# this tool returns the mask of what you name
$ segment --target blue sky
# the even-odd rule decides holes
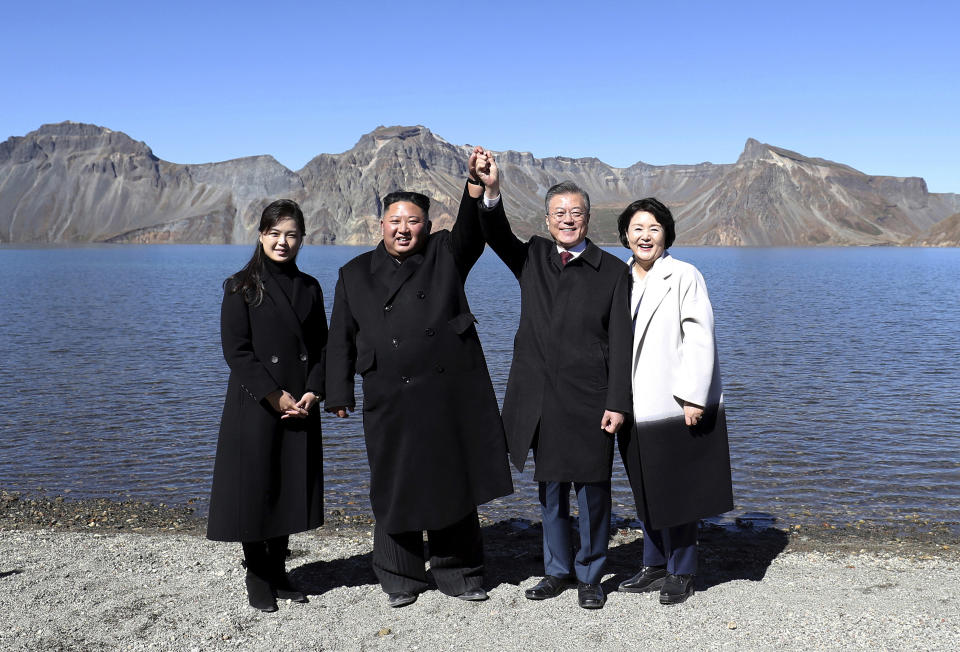
[[[146,142],[160,158],[180,163],[198,163],[266,153],[295,170],[317,154],[343,152],[378,125],[423,124],[448,141],[532,152],[535,156],[595,156],[612,165],[735,162],[747,137],[853,166],[869,174],[925,177],[932,192],[960,192],[960,49],[956,46],[960,3],[950,2],[607,2],[373,2],[297,3],[275,0],[271,2],[35,2],[5,3],[0,15],[5,34],[0,44],[0,139],[24,135],[45,123],[67,120],[100,124]]]

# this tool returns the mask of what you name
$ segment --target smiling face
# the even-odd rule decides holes
[[[632,216],[626,230],[626,236],[634,259],[641,269],[648,271],[665,250],[666,235],[663,227],[650,212],[638,211]]]
[[[401,260],[415,253],[425,245],[426,237],[430,231],[431,223],[425,216],[423,210],[414,203],[405,201],[397,201],[387,207],[381,223],[382,235],[385,248],[390,255]]]
[[[546,221],[549,232],[557,244],[566,249],[576,246],[585,239],[588,231],[589,213],[585,207],[583,196],[578,193],[557,194],[550,199]]]
[[[268,258],[278,263],[282,263],[294,260],[302,244],[303,236],[295,219],[287,217],[280,220],[273,226],[260,233],[259,240],[264,252]]]

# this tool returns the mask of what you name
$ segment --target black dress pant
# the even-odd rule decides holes
[[[469,590],[482,587],[484,570],[481,534],[477,512],[474,510],[463,519],[445,528],[427,531],[430,569],[439,590],[445,594],[455,596]],[[374,528],[373,568],[383,590],[387,593],[403,592],[420,593],[428,588],[425,566],[426,557],[423,541],[422,531],[391,533],[383,531],[378,521]]]

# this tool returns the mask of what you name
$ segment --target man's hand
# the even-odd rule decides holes
[[[477,173],[477,158],[479,153],[484,151],[482,147],[476,146],[471,153],[468,162],[468,178],[473,181],[479,181],[480,179]],[[474,199],[479,199],[483,193],[483,187],[474,183],[467,184],[468,194]]]
[[[476,146],[474,153],[476,159],[475,164],[475,171],[476,177],[485,185],[485,194],[488,199],[495,199],[500,193],[500,188],[499,169],[496,163],[493,153],[486,150],[479,146]]]
[[[611,434],[615,434],[624,423],[624,415],[615,411],[605,410],[601,423],[601,429]]]
[[[338,406],[327,406],[325,409],[326,412],[333,414],[339,418],[346,418],[349,416],[349,412],[346,407]]]

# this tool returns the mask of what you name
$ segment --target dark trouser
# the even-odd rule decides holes
[[[611,482],[607,481],[598,483],[539,482],[539,496],[542,509],[544,562],[545,574],[561,577],[575,576],[581,583],[600,584],[607,556],[611,509]],[[574,561],[572,557],[569,506],[569,496],[571,483],[576,491],[579,509],[580,548]]]
[[[484,568],[481,534],[477,512],[474,510],[463,519],[445,528],[427,531],[431,572],[439,590],[445,594],[455,596],[469,590],[482,587]],[[418,593],[427,589],[424,546],[421,531],[390,533],[383,531],[378,521],[374,528],[373,568],[382,588],[387,593],[404,592]]]
[[[660,529],[648,529],[644,522],[643,527],[644,540],[643,551],[643,566],[666,566],[668,573],[677,574],[695,574],[697,570],[698,553],[697,546],[698,521],[694,522],[678,526]]]

